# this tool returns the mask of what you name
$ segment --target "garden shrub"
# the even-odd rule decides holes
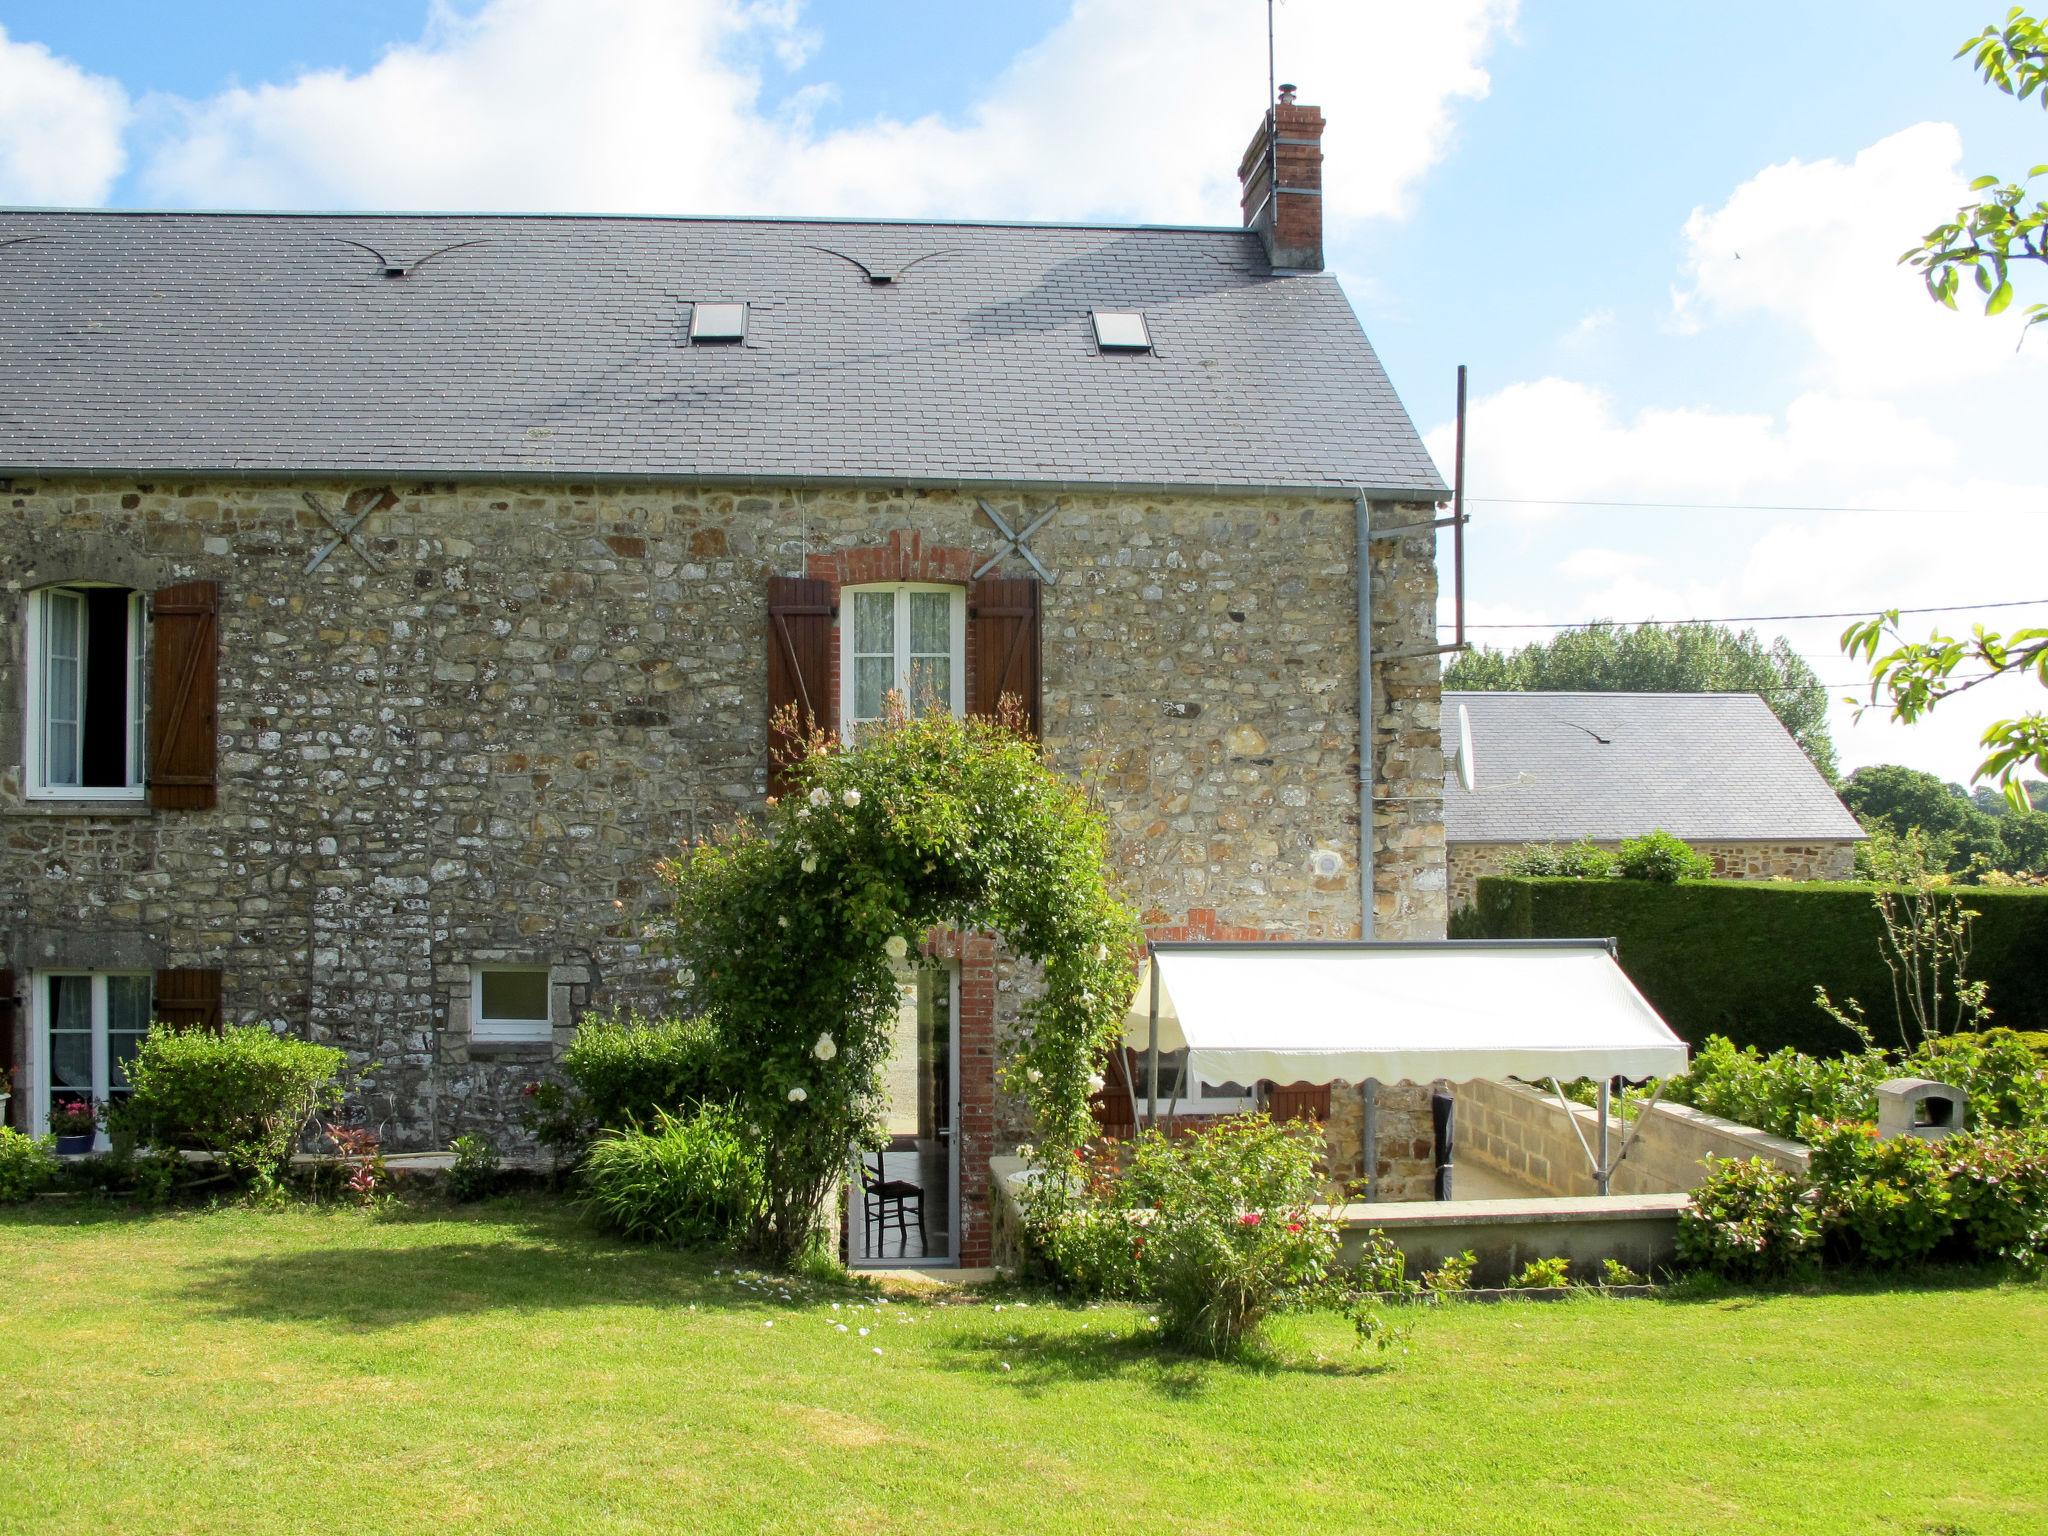
[[[1771,1283],[1808,1274],[1818,1265],[1821,1236],[1811,1185],[1802,1175],[1759,1158],[1743,1160],[1709,1159],[1709,1178],[1693,1193],[1691,1205],[1680,1215],[1676,1239],[1677,1256],[1683,1265],[1707,1270],[1742,1283]]]
[[[2048,1130],[2030,1128],[2020,1131],[1964,1132],[1934,1144],[1947,1179],[1952,1232],[1962,1257],[1979,1261],[2007,1260],[2029,1271],[2039,1270],[2048,1258]]]
[[[1469,937],[1614,937],[1621,967],[1678,1034],[1696,1046],[1715,1033],[1768,1052],[1790,1045],[1820,1056],[1857,1051],[1862,1043],[1814,1005],[1816,985],[1838,998],[1890,999],[1892,982],[1881,955],[1882,927],[1868,884],[1697,880],[1669,886],[1634,880],[1527,879],[1487,875],[1478,882],[1475,912],[1460,928]],[[2048,909],[2048,890],[1979,888],[1967,892],[1973,911],[1969,976],[1987,983],[1995,1023],[2019,1030],[2048,1030]]]
[[[1827,1250],[1839,1257],[1877,1267],[1889,1267],[1925,1261],[1950,1233],[1948,1182],[1933,1144],[1911,1136],[1880,1139],[1874,1126],[1863,1122],[1819,1122],[1809,1128],[1812,1150],[1810,1177],[1816,1189],[1817,1210]]]
[[[447,1176],[446,1187],[450,1197],[459,1202],[481,1199],[495,1192],[502,1177],[501,1163],[497,1147],[490,1137],[481,1133],[465,1133],[454,1138],[450,1144],[454,1159]]]
[[[1571,1285],[1569,1260],[1561,1255],[1528,1261],[1520,1272],[1510,1277],[1508,1287],[1516,1289],[1551,1289],[1566,1288]]]
[[[1477,1263],[1476,1254],[1468,1249],[1456,1255],[1446,1257],[1436,1269],[1423,1272],[1421,1279],[1424,1289],[1438,1295],[1455,1293],[1469,1290]]]
[[[1877,1110],[1876,1085],[1899,1071],[1880,1053],[1860,1051],[1848,1056],[1818,1057],[1785,1047],[1766,1056],[1754,1047],[1739,1047],[1723,1036],[1709,1036],[1694,1054],[1688,1072],[1665,1082],[1665,1099],[1790,1139],[1799,1136],[1805,1120],[1874,1120]]]
[[[7,1126],[0,1126],[0,1204],[25,1201],[56,1183],[61,1166],[47,1138],[38,1140]]]
[[[122,1131],[142,1143],[166,1148],[210,1151],[224,1170],[244,1180],[280,1179],[314,1115],[337,1108],[343,1095],[344,1054],[335,1048],[277,1034],[261,1026],[231,1026],[218,1031],[178,1030],[153,1024],[127,1068],[132,1091],[116,1113]]]
[[[626,1238],[681,1247],[729,1245],[744,1235],[763,1191],[761,1159],[732,1109],[707,1105],[680,1117],[657,1109],[648,1128],[601,1131],[586,1153],[578,1175],[586,1206],[601,1225]]]
[[[1677,837],[1659,829],[1644,835],[1622,840],[1615,856],[1614,869],[1621,878],[1670,885],[1682,880],[1704,880],[1713,875],[1711,860]]]
[[[1033,1254],[1055,1285],[1078,1297],[1136,1297],[1145,1293],[1145,1281],[1141,1262],[1149,1218],[1127,1206],[1118,1190],[1121,1176],[1116,1146],[1099,1141],[1076,1150],[1068,1198],[1031,1200],[1027,1221],[1036,1215],[1043,1223],[1034,1231]]]
[[[1972,1125],[2002,1127],[2048,1124],[2048,1062],[2018,1032],[1996,1028],[1976,1033],[1956,1035],[1933,1041],[1904,1059],[1895,1075],[1928,1077],[1964,1089],[1968,1096],[1967,1114]]]
[[[708,1020],[695,1017],[648,1018],[629,1010],[612,1016],[586,1015],[561,1060],[562,1069],[581,1097],[583,1113],[600,1129],[624,1129],[652,1124],[657,1111],[677,1116],[702,1103],[727,1101],[731,1095],[720,1088],[717,1038]]]
[[[1616,856],[1614,852],[1583,839],[1570,845],[1544,844],[1528,844],[1508,855],[1503,861],[1502,872],[1509,875],[1582,879],[1606,879],[1616,873]]]
[[[1279,1124],[1257,1114],[1229,1117],[1174,1138],[1147,1129],[1134,1141],[1121,1192],[1127,1205],[1151,1212],[1139,1251],[1147,1292],[1159,1305],[1165,1337],[1181,1347],[1216,1356],[1238,1352],[1289,1294],[1313,1290],[1329,1280],[1339,1244],[1334,1223],[1310,1210],[1321,1196],[1321,1133],[1312,1127]]]

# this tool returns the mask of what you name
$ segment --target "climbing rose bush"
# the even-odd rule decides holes
[[[788,769],[792,792],[670,860],[661,870],[672,900],[657,937],[677,963],[687,1005],[712,1021],[740,1122],[761,1140],[763,1189],[751,1223],[751,1245],[771,1262],[792,1263],[813,1239],[826,1195],[844,1175],[852,1147],[881,1145],[882,1074],[897,1004],[898,965],[913,960],[935,929],[995,930],[1013,954],[1038,966],[1043,985],[1025,997],[1021,1035],[1009,1052],[1008,1085],[1025,1099],[1042,1149],[1073,1149],[1091,1132],[1088,1079],[1119,1031],[1134,983],[1137,916],[1111,887],[1105,825],[1079,787],[1056,776],[1013,723],[935,714],[912,717],[893,699],[888,717],[847,743],[813,735]]]

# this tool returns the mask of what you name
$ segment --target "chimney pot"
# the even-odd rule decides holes
[[[1265,113],[1238,167],[1245,227],[1259,233],[1273,267],[1284,270],[1319,271],[1324,269],[1321,155],[1320,141],[1326,124],[1318,107],[1298,104],[1294,84],[1280,85],[1278,103]]]

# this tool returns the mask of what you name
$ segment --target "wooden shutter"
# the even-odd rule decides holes
[[[1036,740],[1042,733],[1042,702],[1040,583],[1032,578],[988,578],[975,583],[970,597],[971,653],[975,662],[968,705],[970,714],[991,717],[999,716],[1003,697],[1014,696],[1024,715],[1029,734]]]
[[[219,1031],[222,1026],[222,972],[217,969],[180,968],[156,971],[152,1017],[173,1028]]]
[[[1328,1121],[1331,1109],[1331,1084],[1313,1085],[1298,1083],[1290,1086],[1275,1086],[1268,1093],[1268,1113],[1275,1122],[1302,1120],[1323,1123]]]
[[[153,627],[149,737],[148,801],[159,809],[183,810],[211,808],[216,804],[217,682],[219,587],[214,582],[188,582],[160,589],[150,605]]]
[[[25,1128],[27,1124],[27,1081],[15,1079],[16,1069],[25,1059],[17,1037],[18,1023],[21,1013],[16,993],[16,977],[12,969],[0,969],[0,1093],[12,1095],[6,1116],[0,1118],[0,1124],[13,1124]]]
[[[771,793],[781,795],[789,784],[779,759],[798,749],[803,735],[812,729],[834,730],[836,723],[832,706],[831,649],[834,593],[831,583],[819,579],[770,577],[768,589],[769,644],[768,674]],[[798,732],[795,738],[778,728],[777,720],[783,711],[793,707],[797,713]]]

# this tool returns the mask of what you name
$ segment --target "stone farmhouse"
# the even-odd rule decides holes
[[[1584,839],[1606,847],[1660,828],[1693,844],[1713,861],[1717,877],[1735,879],[1835,880],[1851,878],[1862,828],[1761,697],[1751,694],[1451,692],[1443,694],[1443,707],[1452,719],[1461,706],[1469,715],[1478,778],[1471,792],[1447,776],[1444,804],[1452,911],[1474,903],[1478,878],[1499,872],[1508,857],[1529,844],[1569,844]]]
[[[1441,937],[1445,919],[1434,524],[1447,491],[1321,253],[1321,112],[1284,96],[1243,156],[1244,228],[1077,227],[683,218],[0,212],[0,1039],[18,1125],[40,1129],[55,1093],[121,1094],[124,1059],[148,1021],[259,1023],[342,1046],[368,1072],[353,1107],[394,1149],[438,1147],[471,1128],[513,1138],[522,1087],[549,1069],[585,1010],[664,1004],[675,979],[643,938],[661,897],[654,862],[772,793],[770,714],[785,703],[844,730],[916,675],[961,712],[1019,697],[1053,765],[1096,786],[1130,887],[1155,934]],[[949,969],[906,984],[902,1143],[924,1171],[925,1219],[957,1262],[987,1255],[986,1159],[1018,1133],[991,1073],[1024,976],[982,935],[941,942]]]

